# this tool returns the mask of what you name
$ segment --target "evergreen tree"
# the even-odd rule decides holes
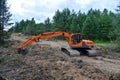
[[[98,25],[99,27],[97,17],[93,14],[93,10],[91,9],[88,13],[86,18],[83,24],[82,31],[82,35],[83,33],[86,37],[86,38],[94,40],[98,38],[98,35],[96,34],[100,33],[98,31]]]
[[[72,20],[70,28],[71,32],[80,33],[82,32],[82,27],[84,22],[86,18],[86,16],[84,12],[83,14],[79,11],[76,15],[75,13],[70,16],[72,16]]]
[[[108,41],[109,39],[109,42],[111,38],[114,31],[112,24],[112,18],[111,18],[107,9],[104,9],[104,10],[101,16],[100,21],[100,25],[99,30],[101,34],[101,38],[104,40]]]
[[[6,35],[4,34],[4,30],[3,30],[5,26],[12,24],[7,22],[9,21],[11,16],[13,15],[11,13],[10,15],[9,8],[8,6],[7,8],[7,4],[6,1],[8,0],[0,0],[0,44],[3,43],[4,40]]]
[[[116,39],[119,40],[120,40],[120,3],[118,7],[117,5],[116,13],[117,12],[116,17],[116,21],[117,21],[116,25],[115,29],[116,28],[115,32],[116,36]]]
[[[48,17],[44,22],[46,30],[44,31],[48,32],[51,31],[51,26],[50,19]]]
[[[118,7],[117,5],[116,13],[117,11],[116,18],[116,22],[115,31],[117,43],[117,48],[116,49],[119,53],[120,51],[120,2]]]
[[[79,24],[77,24],[77,15],[74,15],[72,19],[72,21],[70,25],[70,32],[75,32],[73,33],[78,32],[79,32]]]
[[[55,29],[55,30],[64,31],[69,31],[70,27],[71,19],[71,12],[67,7],[65,10],[64,8],[62,12],[59,11],[59,10],[56,12],[54,18],[53,16],[53,21]]]

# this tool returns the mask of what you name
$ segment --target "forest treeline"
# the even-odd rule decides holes
[[[97,40],[108,41],[112,41],[117,39],[120,38],[120,17],[118,13],[114,13],[105,9],[103,11],[90,9],[87,13],[83,13],[79,11],[80,12],[76,12],[73,10],[71,11],[70,9],[66,8],[61,11],[59,10],[56,11],[54,16],[53,17],[51,21],[50,18],[47,18],[44,22],[40,23],[36,23],[33,17],[31,20],[21,20],[20,22],[16,22],[14,26],[8,31],[13,32],[19,32],[24,34],[33,35],[39,34],[43,32],[54,31],[66,31],[72,33],[81,33],[86,39]]]

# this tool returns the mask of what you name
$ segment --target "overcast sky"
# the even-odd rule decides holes
[[[61,10],[65,8],[69,8],[70,10],[74,9],[77,13],[80,9],[82,13],[83,12],[87,12],[90,8],[103,10],[105,8],[114,12],[116,7],[118,4],[120,0],[8,0],[8,4],[10,7],[10,11],[13,15],[12,18],[13,22],[20,21],[23,19],[30,19],[34,17],[37,23],[38,22],[43,22],[48,16],[49,18],[50,16],[51,20],[57,9]]]

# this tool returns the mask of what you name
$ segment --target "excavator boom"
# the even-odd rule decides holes
[[[70,34],[66,32],[62,32],[58,31],[60,32],[48,32],[42,33],[36,36],[33,36],[22,44],[23,45],[18,46],[17,49],[21,49],[25,47],[33,42],[37,41],[39,39],[47,39],[60,36],[64,36],[68,43],[69,43],[71,38],[70,37],[71,34]]]

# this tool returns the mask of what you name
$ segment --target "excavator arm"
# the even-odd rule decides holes
[[[70,33],[58,31],[59,32],[48,32],[42,33],[36,36],[32,36],[31,38],[26,41],[21,45],[17,47],[18,53],[21,53],[26,54],[27,52],[27,51],[23,49],[23,48],[32,43],[38,40],[39,39],[47,39],[60,36],[64,36],[68,43],[69,44],[71,44],[71,37],[70,39],[71,34]]]

